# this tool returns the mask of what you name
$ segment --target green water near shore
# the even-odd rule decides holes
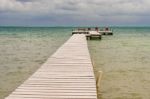
[[[59,46],[60,46],[71,36],[70,34],[70,30],[63,28],[13,28],[9,27],[11,28],[0,28],[0,99],[2,99],[8,95],[10,93],[25,80],[47,60],[47,58],[55,52]]]
[[[99,99],[150,99],[150,60],[150,33],[149,28],[147,29],[129,28],[131,29],[116,29],[114,35],[112,36],[104,36],[102,40],[100,41],[89,41],[89,47],[92,59],[94,62],[94,68],[96,72],[101,71],[103,71],[103,75],[101,83],[101,85],[99,93]]]
[[[122,28],[113,28],[114,32],[114,36],[103,36],[101,41],[97,40],[92,40],[88,41],[89,49],[92,59],[94,62],[94,67],[95,73],[100,70],[103,71],[103,75],[99,94],[99,99],[150,99],[150,94],[149,96],[150,88],[150,46],[150,27],[142,27],[138,28],[134,27],[124,27]],[[52,28],[38,28],[4,27],[0,27],[0,99],[2,99],[10,93],[42,65],[50,55],[52,55],[57,49],[59,47],[71,36],[71,32],[72,28],[62,28],[58,27]]]

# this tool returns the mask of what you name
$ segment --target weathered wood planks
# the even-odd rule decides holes
[[[101,33],[100,33],[97,31],[89,31],[89,34],[86,35],[87,39],[89,39],[96,38],[101,39],[101,35],[102,37]]]
[[[86,38],[84,34],[74,34],[71,38],[58,49],[41,67],[31,76],[13,92],[5,99],[97,99],[96,84],[91,61],[88,49],[87,44]]]

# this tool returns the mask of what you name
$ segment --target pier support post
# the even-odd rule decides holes
[[[103,72],[102,71],[98,71],[98,73],[96,81],[97,88],[99,91],[100,85],[100,84],[102,77]]]
[[[101,34],[99,37],[100,41],[101,39]]]

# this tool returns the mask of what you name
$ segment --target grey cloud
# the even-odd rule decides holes
[[[35,0],[17,0],[15,1],[24,2],[33,2]]]
[[[14,20],[18,18],[18,17],[23,20],[29,20],[35,22],[35,20],[40,22],[41,23],[45,22],[45,19],[53,23],[48,23],[51,24],[59,24],[60,22],[66,24],[71,24],[71,21],[73,24],[77,24],[77,22],[81,24],[93,24],[97,24],[101,23],[106,24],[111,24],[115,22],[119,24],[129,24],[139,22],[143,22],[140,20],[144,20],[144,18],[148,19],[147,15],[148,16],[150,16],[149,9],[150,11],[150,1],[148,0],[1,0],[0,3],[0,16],[12,16]],[[1,18],[0,21],[5,19],[5,17]]]
[[[63,11],[67,13],[67,11],[72,11],[72,13],[76,12],[78,14],[86,13],[95,14],[103,14],[101,15],[107,14],[105,15],[114,14],[139,14],[144,13],[150,10],[150,4],[149,0],[2,0],[1,2],[0,4],[0,8],[3,8],[3,10],[17,11],[20,12],[26,11],[28,13],[38,13],[40,12],[44,14],[47,13],[53,13],[61,11],[60,12],[60,13]],[[2,1],[3,1],[7,2],[4,4]],[[94,13],[95,12],[97,13]]]

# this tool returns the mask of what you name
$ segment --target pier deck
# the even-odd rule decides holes
[[[87,39],[92,39],[94,36],[94,38],[98,38],[101,39],[101,35],[102,37],[101,33],[100,33],[97,31],[89,31],[89,34],[86,35]]]
[[[4,99],[97,99],[96,84],[91,61],[88,49],[87,44],[86,38],[84,34],[74,34],[71,38],[58,49],[41,67],[30,77],[14,91],[7,97]]]
[[[99,31],[99,33],[101,33],[103,35],[113,35],[113,31]]]
[[[89,31],[77,30],[73,31],[72,30],[72,34],[89,34]]]
[[[101,30],[96,29],[98,30],[93,30],[81,29],[83,30],[79,29],[72,31],[72,34],[90,34],[90,32],[94,32],[92,31],[98,32],[102,35],[113,35],[113,31],[112,30],[108,28],[107,30],[103,30],[105,29]]]

